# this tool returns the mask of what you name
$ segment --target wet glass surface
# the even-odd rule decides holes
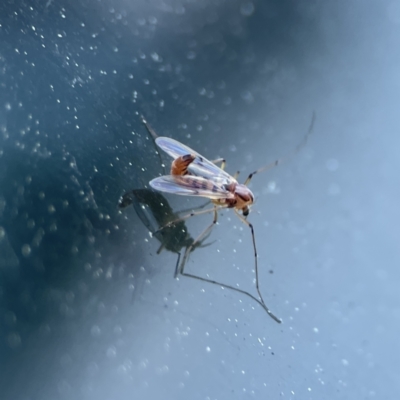
[[[394,399],[399,391],[399,208],[398,147],[400,68],[400,8],[396,2],[242,1],[7,1],[0,4],[0,399],[241,399],[245,398],[330,399]],[[306,134],[314,109],[317,119],[307,145],[288,162],[254,177],[250,187],[257,199],[248,218],[254,225],[262,294],[269,308],[284,321],[277,325],[253,299],[226,289],[184,277],[173,279],[178,256],[212,220],[211,214],[188,219],[180,230],[156,234],[160,220],[204,205],[204,199],[166,195],[149,195],[149,181],[169,170],[170,157],[157,154],[152,138],[141,121],[142,114],[159,135],[175,138],[210,159],[225,157],[229,174],[240,170],[239,181],[243,183],[250,172],[292,151]],[[251,231],[229,210],[225,210],[208,238],[189,255],[187,271],[240,288],[256,296]],[[123,209],[118,206],[124,193],[133,193]]]

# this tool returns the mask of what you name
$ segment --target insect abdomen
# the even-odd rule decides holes
[[[170,170],[171,175],[180,175],[180,176],[189,174],[188,173],[188,166],[193,162],[196,157],[195,156],[191,154],[186,154],[188,155],[181,156],[175,159],[172,163],[171,168],[171,172]]]

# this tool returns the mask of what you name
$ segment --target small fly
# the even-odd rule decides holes
[[[224,169],[226,163],[225,159],[218,159],[211,162],[192,149],[174,139],[165,137],[158,137],[154,140],[159,147],[174,159],[171,166],[170,175],[161,176],[150,181],[150,186],[159,191],[180,195],[204,197],[210,199],[213,204],[212,208],[190,213],[161,227],[159,231],[195,215],[214,213],[213,221],[195,240],[186,250],[181,264],[176,268],[175,277],[182,275],[221,286],[247,295],[261,305],[271,318],[280,324],[281,320],[270,311],[265,302],[260,291],[256,243],[253,225],[247,219],[255,197],[247,185],[255,174],[271,169],[295,154],[303,147],[312,131],[316,115],[313,113],[311,124],[307,133],[292,154],[266,165],[251,173],[242,185],[236,179],[238,173],[234,176],[229,175]],[[218,211],[227,208],[233,209],[236,215],[251,230],[255,264],[255,284],[259,299],[245,291],[235,287],[185,272],[185,264],[190,253],[195,247],[196,243],[200,242],[209,235],[212,228],[217,223]],[[220,168],[215,164],[221,163]]]

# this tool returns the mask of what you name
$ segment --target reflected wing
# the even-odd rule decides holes
[[[157,145],[168,154],[175,159],[183,155],[191,154],[196,156],[195,160],[188,167],[189,171],[196,175],[198,175],[214,181],[218,181],[221,183],[227,184],[236,182],[236,180],[226,172],[189,147],[171,138],[163,137],[158,137],[156,140]]]
[[[230,198],[234,195],[225,188],[222,184],[218,184],[214,182],[199,176],[190,176],[192,175],[180,176],[169,175],[156,178],[149,182],[152,188],[161,191],[180,195],[195,196],[199,196],[214,199]]]

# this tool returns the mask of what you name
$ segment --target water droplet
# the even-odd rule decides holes
[[[254,5],[252,2],[248,1],[248,2],[243,3],[240,8],[240,11],[243,16],[248,17],[252,15],[254,13],[255,9]]]
[[[8,335],[7,340],[8,344],[10,348],[15,348],[21,345],[21,338],[19,334],[17,332],[13,332]]]
[[[116,348],[113,346],[112,346],[108,348],[106,353],[108,358],[114,358],[116,355]]]
[[[99,337],[101,334],[101,330],[99,326],[95,325],[93,327],[92,325],[91,331],[91,335],[94,337]]]
[[[193,51],[189,51],[187,54],[187,59],[192,60],[196,58],[196,53]]]
[[[31,253],[31,248],[29,244],[24,244],[22,247],[21,251],[23,256],[28,257]]]

